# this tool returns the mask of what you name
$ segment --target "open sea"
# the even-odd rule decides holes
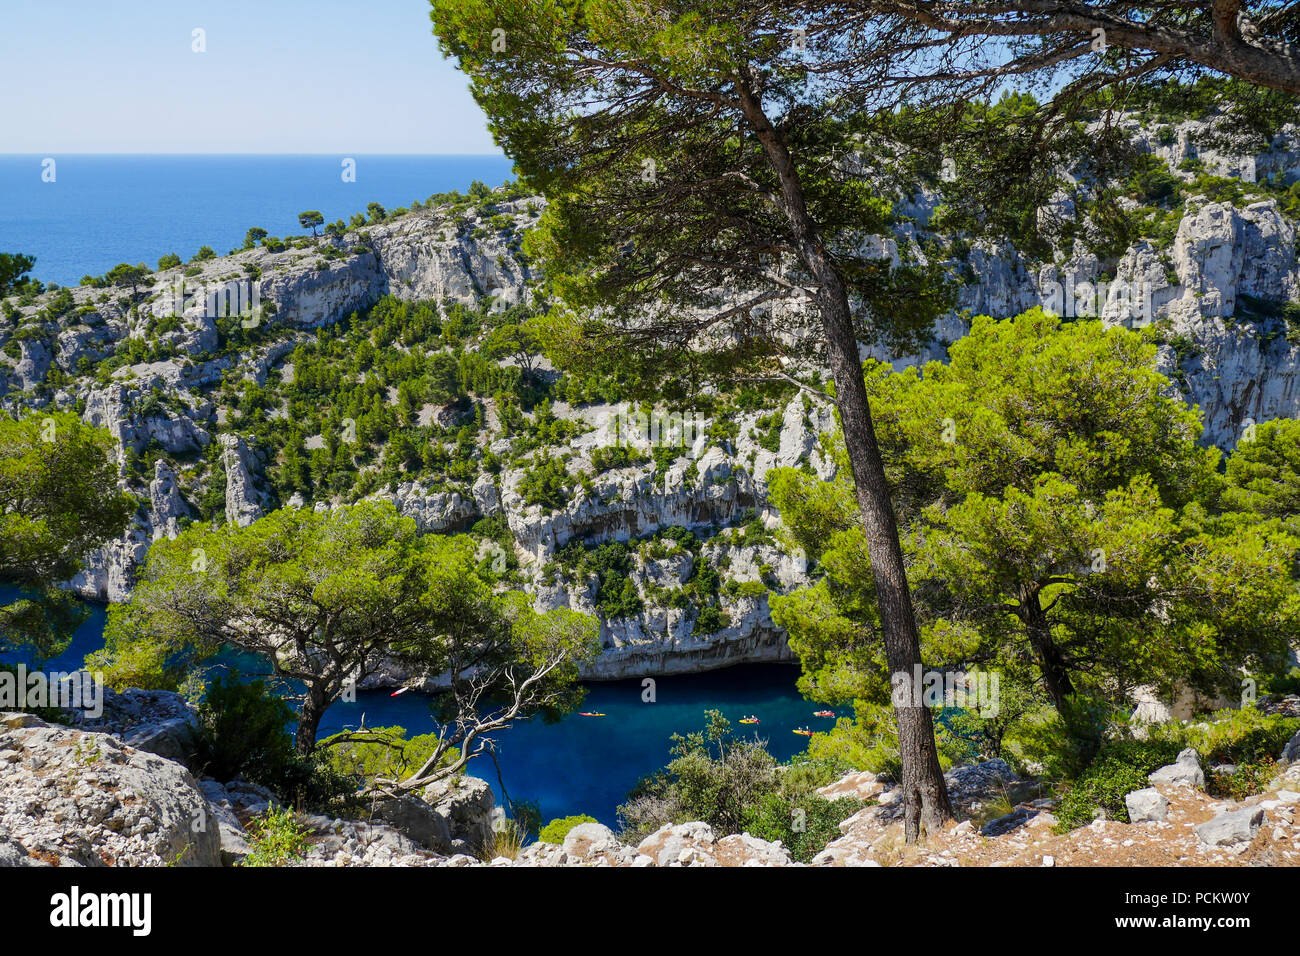
[[[475,179],[495,187],[513,178],[511,162],[502,156],[422,155],[355,156],[319,155],[111,155],[69,154],[54,156],[0,154],[0,252],[21,253],[37,257],[32,275],[42,281],[75,286],[84,275],[100,275],[120,262],[156,264],[161,255],[175,251],[186,262],[205,244],[221,255],[240,246],[249,227],[260,226],[276,237],[304,233],[296,218],[301,211],[319,210],[327,223],[365,210],[371,201],[392,209],[428,199],[434,193],[466,189]],[[354,160],[355,182],[344,181],[344,161]]]

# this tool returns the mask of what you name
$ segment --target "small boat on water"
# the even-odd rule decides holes
[[[836,716],[835,712],[830,710],[823,710],[814,712],[814,717],[828,718],[832,718]]]
[[[792,731],[798,735],[807,736],[811,737],[814,733],[810,729],[804,728],[797,728]]]
[[[578,716],[591,717],[603,717],[608,716],[604,713],[600,712],[579,712]]]
[[[742,717],[739,721],[740,724],[756,724],[760,723],[760,719],[755,716],[749,716],[745,717]]]

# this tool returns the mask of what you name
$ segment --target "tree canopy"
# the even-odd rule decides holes
[[[433,0],[432,19],[443,50],[458,60],[498,142],[549,204],[525,251],[542,263],[555,307],[541,335],[561,364],[631,377],[656,390],[675,382],[678,396],[692,393],[702,373],[790,378],[782,359],[815,357],[830,366],[872,567],[891,666],[908,672],[919,659],[918,637],[859,362],[859,340],[904,350],[924,340],[949,299],[939,270],[882,236],[896,220],[890,203],[878,195],[854,139],[863,114],[825,85],[809,85],[803,50],[792,42],[796,11],[768,5],[737,7],[708,0],[654,6],[638,0],[589,0],[574,4],[505,0]],[[908,840],[951,816],[926,708],[906,706],[900,720],[906,752],[902,784]]]
[[[1242,674],[1279,670],[1300,630],[1300,598],[1289,575],[1300,539],[1280,527],[1241,523],[1225,530],[1214,518],[1237,493],[1222,492],[1218,451],[1200,446],[1198,413],[1166,395],[1168,383],[1154,368],[1155,349],[1140,334],[1091,322],[1068,323],[1035,309],[1012,320],[976,319],[969,336],[952,345],[950,361],[897,372],[875,364],[867,375],[901,523],[913,593],[917,596],[927,661],[952,669],[998,667],[1063,710],[1077,693],[1121,700],[1136,685],[1195,684],[1214,691],[1238,687]],[[788,468],[772,477],[773,498],[798,543],[825,571],[815,586],[773,601],[775,619],[788,629],[805,666],[804,687],[821,700],[886,700],[889,682],[881,666],[874,597],[860,569],[868,562],[844,477],[828,483]],[[1255,468],[1274,477],[1278,457],[1270,427],[1262,444],[1246,446],[1227,466],[1235,477]],[[1256,486],[1261,495],[1278,486],[1266,481]]]
[[[35,257],[16,253],[0,253],[0,299],[21,290],[29,280],[27,277],[35,263]]]
[[[516,595],[500,595],[479,575],[474,543],[469,538],[419,534],[413,519],[400,517],[390,502],[367,502],[331,510],[279,509],[245,527],[193,525],[172,540],[159,540],[151,549],[131,602],[110,609],[105,651],[94,660],[118,682],[151,670],[156,682],[227,646],[262,657],[276,676],[301,689],[296,749],[305,754],[314,750],[319,720],[331,703],[386,663],[396,663],[418,677],[449,677],[441,715],[453,729],[443,737],[447,747],[461,746],[463,760],[475,756],[474,741],[519,714],[563,707],[570,698],[578,662],[593,651],[595,622],[567,610],[541,615],[520,604]],[[441,746],[425,773],[431,772],[447,749]]]
[[[1050,77],[1061,83],[1071,80],[1096,84],[1123,78],[1166,76],[1190,70],[1208,70],[1270,89],[1300,94],[1300,57],[1294,45],[1300,36],[1300,7],[1289,0],[1166,0],[1156,3],[1136,3],[1125,0],[1023,0],[911,2],[904,0],[808,0],[803,6],[813,37],[823,29],[839,33],[847,26],[858,34],[849,41],[864,69],[876,64],[881,78],[894,77],[897,84],[924,88],[957,82],[982,90],[1014,79]]]
[[[55,412],[30,414],[18,421],[0,414],[0,581],[22,588],[26,596],[0,607],[0,649],[25,648],[41,658],[55,655],[64,648],[85,613],[69,592],[57,587],[80,571],[85,554],[122,534],[138,503],[118,487],[114,442],[107,432],[83,424],[75,414]]]
[[[299,213],[298,220],[303,229],[311,228],[313,237],[317,236],[317,228],[324,224],[324,216],[318,211],[310,210]],[[251,236],[252,230],[249,231]]]

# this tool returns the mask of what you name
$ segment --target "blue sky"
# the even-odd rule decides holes
[[[413,153],[499,154],[461,74],[438,52],[424,0],[6,0],[0,4],[0,80],[10,93],[8,118],[0,128],[0,153],[336,153],[340,154]],[[206,53],[192,52],[193,29],[206,32]]]

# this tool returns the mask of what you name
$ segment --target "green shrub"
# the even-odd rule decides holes
[[[1300,718],[1290,718],[1279,715],[1265,715],[1252,706],[1216,712],[1206,721],[1189,726],[1167,725],[1156,730],[1157,735],[1196,749],[1208,765],[1221,763],[1248,764],[1277,758],[1286,744],[1300,728]]]
[[[840,837],[839,824],[863,807],[863,801],[846,797],[831,801],[814,794],[806,794],[792,801],[778,792],[764,797],[747,813],[745,831],[760,839],[780,842],[788,848],[796,862],[808,863],[832,840]]]
[[[242,682],[236,672],[218,676],[210,685],[198,713],[199,721],[194,758],[202,772],[224,782],[239,776],[273,790],[286,803],[301,809],[349,811],[357,788],[352,775],[331,764],[327,753],[318,750],[308,757],[297,753],[288,725],[295,717],[292,707],[268,689],[263,680]]]
[[[574,815],[566,817],[554,819],[541,829],[538,839],[542,842],[557,844],[562,844],[568,832],[577,826],[586,823],[596,823],[595,818],[585,815]]]
[[[426,734],[407,739],[405,727],[397,726],[368,729],[366,740],[346,739],[358,735],[350,733],[339,734],[320,740],[316,748],[323,762],[339,774],[352,780],[359,785],[372,781],[377,777],[388,779],[402,779],[422,766],[434,752],[438,743],[437,734]],[[459,751],[452,747],[443,757],[442,766],[458,760]]]
[[[712,634],[729,627],[731,622],[729,616],[716,604],[708,604],[700,608],[694,623],[694,632],[698,634]]]
[[[1280,766],[1276,760],[1264,759],[1259,761],[1236,765],[1231,773],[1210,771],[1207,775],[1207,790],[1212,796],[1223,797],[1238,801],[1265,791],[1269,783],[1279,772]]]
[[[198,710],[198,728],[194,758],[202,772],[222,782],[286,764],[293,756],[293,739],[287,728],[294,715],[291,707],[282,699],[270,692],[262,680],[242,682],[237,672],[232,672],[214,678]]]
[[[568,500],[570,479],[564,461],[546,456],[540,456],[525,473],[519,484],[519,491],[526,505],[541,505],[546,512],[563,507]]]
[[[1058,832],[1064,832],[1091,822],[1097,810],[1103,810],[1109,819],[1128,822],[1125,795],[1148,786],[1147,776],[1153,771],[1173,761],[1180,749],[1178,743],[1167,740],[1119,740],[1106,742],[1091,765],[1080,775],[1065,795],[1057,809]]]
[[[735,739],[728,722],[716,711],[709,711],[704,731],[672,737],[674,758],[664,770],[642,781],[618,811],[625,841],[636,842],[663,825],[698,820],[708,823],[719,835],[746,832],[766,840],[780,840],[798,861],[808,862],[831,840],[839,835],[838,824],[858,810],[863,804],[850,798],[828,801],[813,791],[841,777],[850,768],[838,760],[817,759],[802,755],[781,767],[770,754],[763,739]]]
[[[629,616],[640,612],[644,606],[631,576],[633,565],[631,550],[623,542],[607,542],[589,549],[575,542],[568,545],[557,554],[558,562],[568,571],[584,577],[594,574],[599,579],[595,599],[597,610],[607,619]]]
[[[598,474],[611,469],[623,467],[645,461],[647,456],[638,450],[627,445],[613,445],[594,448],[591,454],[591,461],[594,472]]]
[[[246,775],[251,781],[267,787],[281,796],[284,801],[299,810],[315,812],[327,812],[336,816],[354,815],[361,808],[354,779],[331,765],[322,753],[318,750],[307,756],[291,753],[287,760],[262,766],[254,766]]]
[[[1111,730],[1124,724],[1124,714],[1109,703],[1079,695],[1068,700],[1063,712],[1047,706],[1028,715],[1011,728],[1005,736],[1006,756],[1021,766],[1031,763],[1041,764],[1043,770],[1042,775],[1052,780],[1065,780],[1077,778],[1090,766]]]
[[[672,735],[671,761],[665,769],[641,781],[617,811],[625,841],[635,843],[664,825],[699,820],[707,823],[722,835],[743,831],[749,809],[778,788],[777,763],[760,740],[736,740],[728,722],[718,711],[708,711],[706,729],[686,735]]]
[[[277,867],[289,865],[302,859],[308,849],[308,832],[302,825],[293,811],[283,807],[273,807],[261,816],[251,821],[247,829],[248,841],[251,851],[239,865],[246,867]]]

